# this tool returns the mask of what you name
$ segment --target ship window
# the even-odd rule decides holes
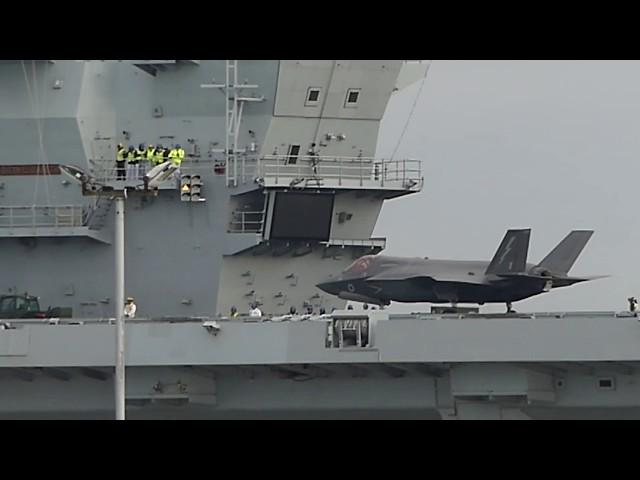
[[[598,381],[598,388],[602,390],[614,390],[615,388],[615,383],[614,379],[610,377],[605,377],[607,378],[599,378]]]
[[[305,105],[308,106],[313,106],[317,105],[319,100],[320,94],[320,88],[314,87],[310,87],[308,90]]]
[[[360,89],[349,89],[347,92],[345,103],[345,107],[355,107],[357,104],[359,99]]]
[[[27,310],[27,301],[24,299],[20,297],[16,297],[16,310],[22,311],[23,310]]]
[[[292,165],[297,163],[297,160],[299,155],[300,149],[300,145],[290,145],[286,160],[286,164],[290,164]]]
[[[299,192],[278,192],[275,197],[270,235],[270,239],[289,240],[308,240],[327,241],[329,238],[332,218],[334,195],[330,194]]]
[[[38,312],[39,310],[39,305],[37,300],[35,299],[30,299],[28,302],[26,310],[29,312]]]
[[[0,301],[0,312],[4,313],[11,312],[15,310],[15,297],[6,297]]]

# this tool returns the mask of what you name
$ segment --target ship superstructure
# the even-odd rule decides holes
[[[392,93],[424,76],[428,65],[392,60],[239,60],[14,61],[0,61],[0,235],[0,292],[19,313],[29,309],[18,300],[39,297],[39,318],[0,318],[0,418],[114,418],[114,368],[116,361],[115,291],[114,196],[107,192],[140,189],[141,178],[117,179],[115,145],[181,145],[187,152],[179,174],[159,185],[157,195],[129,195],[126,200],[125,287],[138,305],[137,317],[126,322],[126,418],[630,418],[640,413],[637,388],[640,364],[640,327],[636,312],[577,312],[481,315],[476,313],[391,314],[383,309],[342,310],[345,302],[323,293],[315,284],[343,270],[358,257],[383,251],[387,240],[371,236],[384,201],[421,191],[425,167],[418,159],[377,159],[375,149],[380,122]],[[101,195],[87,195],[59,166],[78,167],[105,187]],[[264,317],[246,316],[251,304],[258,304]],[[232,305],[240,311],[239,317],[228,317]]]
[[[115,182],[115,145],[159,144],[184,146],[187,154],[181,170],[185,184],[197,179],[198,195],[184,195],[175,181],[167,181],[156,198],[130,198],[126,206],[126,294],[135,297],[141,317],[223,315],[233,306],[245,313],[253,301],[272,314],[308,307],[329,309],[341,306],[314,287],[320,278],[345,267],[358,255],[382,250],[386,240],[370,238],[384,200],[421,190],[423,184],[419,160],[387,160],[374,158],[379,125],[404,63],[400,61],[276,61],[135,60],[131,61],[3,61],[0,66],[3,87],[0,91],[0,139],[6,147],[0,168],[0,235],[3,269],[0,279],[2,292],[28,291],[39,296],[43,304],[69,306],[77,318],[113,316],[113,200],[109,195],[87,198],[60,173],[59,164],[83,168],[105,183]]]

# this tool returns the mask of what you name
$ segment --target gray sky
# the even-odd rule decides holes
[[[373,235],[388,237],[386,254],[438,258],[490,260],[507,228],[532,228],[529,261],[537,263],[572,229],[595,229],[595,234],[570,272],[577,275],[611,274],[610,278],[556,290],[515,304],[516,311],[621,310],[627,307],[626,298],[631,295],[640,296],[640,279],[637,271],[640,243],[640,220],[637,184],[640,177],[640,61],[434,61],[413,117],[395,158],[422,158],[425,186],[421,193],[386,202]],[[390,102],[381,129],[377,155],[388,158],[395,146],[419,87],[417,83],[396,95]],[[419,306],[394,304],[393,310],[414,311]],[[503,305],[483,306],[483,311],[503,311]]]

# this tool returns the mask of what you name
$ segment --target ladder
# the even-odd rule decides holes
[[[238,187],[238,154],[246,153],[246,150],[238,148],[238,138],[243,111],[244,104],[248,102],[261,102],[265,100],[265,97],[242,96],[243,91],[249,89],[256,89],[260,86],[256,84],[240,84],[238,80],[238,60],[226,60],[225,71],[225,84],[204,84],[200,86],[203,88],[218,88],[224,90],[226,104],[225,119],[225,154],[226,164],[225,173],[227,186]]]

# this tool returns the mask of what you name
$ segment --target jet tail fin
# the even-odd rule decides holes
[[[567,274],[588,242],[594,232],[593,230],[574,230],[567,235],[537,266],[552,273],[559,274]]]
[[[508,230],[485,273],[488,274],[498,275],[521,272],[525,272],[531,229],[521,229],[519,230]]]

